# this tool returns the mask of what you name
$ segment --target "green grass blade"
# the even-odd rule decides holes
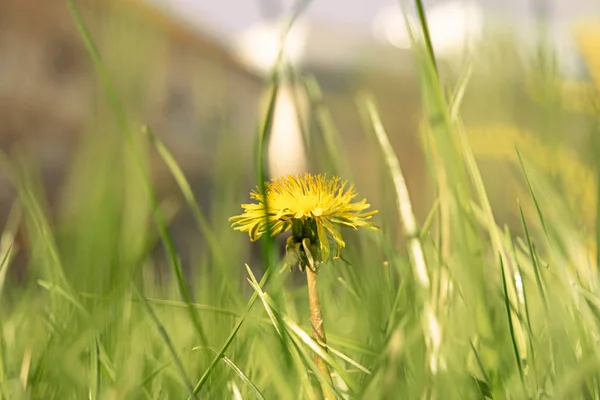
[[[419,239],[419,229],[412,209],[412,205],[409,194],[401,168],[376,109],[375,105],[371,99],[366,100],[366,106],[371,119],[374,133],[378,141],[394,184],[396,192],[396,201],[401,222],[406,236],[414,270],[414,275],[422,289],[428,290],[430,285],[430,280],[424,254],[421,243]]]
[[[264,396],[258,388],[249,378],[232,360],[225,356],[222,357],[225,364],[235,372],[239,376],[241,380],[251,388],[256,396],[257,400],[258,399],[264,400]],[[218,354],[218,350],[210,348],[213,352]]]
[[[241,378],[243,382],[250,386],[258,399],[264,399],[264,397],[260,391],[256,386],[229,358],[225,357],[223,357],[223,361]]]
[[[544,217],[532,186],[531,181],[528,174],[526,169],[519,149],[515,146],[515,151],[516,151],[521,169],[525,178],[528,189],[537,211],[540,222],[546,235],[548,235],[548,231],[546,225]]]
[[[142,130],[156,149],[171,173],[184,197],[201,232],[204,235],[213,255],[220,264],[225,262],[223,250],[217,239],[198,203],[193,193],[190,185],[181,168],[171,153],[150,127],[144,126]]]
[[[159,207],[159,202],[143,164],[141,155],[138,148],[134,144],[133,135],[129,128],[124,109],[114,89],[110,78],[92,38],[74,1],[75,0],[67,0],[70,10],[77,25],[78,30],[85,43],[86,47],[99,74],[120,128],[124,135],[131,154],[140,170],[151,201],[155,219],[163,245],[167,252],[170,265],[175,276],[181,296],[188,305],[193,301],[183,272],[180,260],[175,250],[171,236],[166,225],[165,218]],[[188,306],[191,321],[203,345],[207,346],[209,342],[193,307]]]
[[[90,376],[91,380],[90,387],[90,400],[97,400],[101,398],[101,372],[100,349],[97,340],[94,340],[90,353],[90,370],[91,372]]]
[[[7,355],[8,357],[6,342],[4,332],[4,326],[1,318],[0,321],[0,399],[4,400],[8,400],[9,398],[7,390],[8,383],[8,379],[7,372],[8,374],[7,361]]]
[[[532,265],[534,269],[534,274],[536,279],[536,283],[545,308],[548,310],[548,306],[540,269],[534,250],[533,244],[530,237],[529,232],[520,202],[518,206],[521,220],[527,243],[531,260]]]
[[[438,197],[435,201],[428,214],[420,230],[420,238],[422,242],[430,229],[431,226],[434,220],[434,219],[439,212],[440,208],[440,198]]]
[[[438,71],[436,59],[433,47],[429,28],[423,4],[421,0],[415,0],[415,4],[417,11],[422,32],[425,40],[427,51],[428,56],[431,64],[432,64],[437,76]]]
[[[4,230],[0,239],[0,298],[2,297],[8,268],[15,254],[18,250],[15,246],[15,236],[21,220],[21,207],[19,203],[15,203],[11,210]]]
[[[258,133],[256,144],[256,167],[258,186],[259,190],[264,194],[266,190],[266,184],[269,180],[268,159],[268,151],[275,113],[281,78],[280,75],[284,60],[285,43],[288,35],[296,20],[308,5],[311,0],[298,0],[293,6],[288,20],[281,33],[281,45],[278,51],[276,61],[269,76],[270,88],[264,119]],[[266,232],[262,241],[262,248],[265,265],[267,269],[273,265],[278,255],[274,240],[271,234],[271,222],[265,212]],[[264,209],[269,210],[268,199],[265,195],[264,200]]]
[[[283,313],[276,308],[272,300],[261,288],[249,267],[247,267],[248,273],[250,277],[248,281],[261,299],[267,313],[271,319],[274,327],[279,335],[284,335],[284,330],[280,323],[281,320],[285,325],[285,332],[287,335],[294,336],[306,345],[316,354],[331,366],[351,388],[356,388],[356,385],[351,378],[337,362],[314,340],[303,330]]]
[[[138,288],[134,286],[133,289],[142,302],[147,313],[156,327],[159,334],[167,346],[177,370],[182,383],[185,386],[189,393],[191,398],[198,400],[197,396],[194,392],[194,388],[186,372],[182,362],[175,348],[175,347],[166,330],[143,295]]]
[[[526,387],[522,363],[516,337],[515,332],[512,315],[511,309],[512,309],[507,287],[507,281],[505,271],[504,263],[501,256],[499,259],[501,269],[503,289],[504,299],[511,338],[512,343],[515,357],[518,369],[519,375],[523,388],[524,393],[527,393],[527,387]]]
[[[334,174],[345,177],[352,180],[352,173],[346,158],[341,156],[341,152],[342,146],[340,142],[340,134],[337,130],[330,112],[324,103],[323,94],[315,77],[313,76],[306,76],[303,81],[303,88],[310,102],[311,114],[313,115],[319,136],[325,148],[326,157],[323,157],[326,168],[331,170]]]
[[[127,119],[125,111],[121,103],[113,86],[108,72],[104,66],[99,52],[86,25],[75,0],[66,0],[70,12],[76,25],[78,31],[92,60],[94,66],[99,76],[106,91],[107,96],[120,128],[127,132]]]
[[[218,363],[221,359],[233,341],[246,318],[247,315],[251,309],[258,297],[258,294],[254,291],[246,307],[246,313],[236,324],[225,341],[225,342],[207,369],[194,387],[193,392],[195,394],[199,393]],[[267,269],[260,282],[261,288],[266,283],[270,275],[270,269]]]

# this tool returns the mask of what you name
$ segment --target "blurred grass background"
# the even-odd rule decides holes
[[[138,1],[0,1],[0,221],[5,230],[0,241],[0,397],[10,399],[320,398],[312,356],[305,282],[299,271],[280,270],[284,239],[258,244],[230,228],[227,218],[240,212],[265,165],[268,177],[305,171],[334,173],[351,180],[377,210],[380,232],[343,232],[349,244],[342,259],[321,267],[320,286],[336,393],[343,398],[532,398],[600,399],[598,252],[598,95],[600,88],[600,31],[594,18],[575,22],[568,34],[575,51],[567,62],[542,24],[526,41],[508,22],[488,24],[473,45],[448,55],[436,43],[434,19],[430,31],[416,1],[405,3],[412,22],[410,48],[399,49],[354,35],[350,26],[311,25],[310,55],[301,62],[269,63],[261,45],[248,49],[269,67],[258,67],[219,38],[175,18],[160,8]],[[398,211],[409,202],[418,223],[418,232],[407,232],[407,215]],[[422,263],[414,256],[415,245],[426,254]],[[404,180],[411,199],[401,195]],[[428,284],[418,279],[424,267]]]

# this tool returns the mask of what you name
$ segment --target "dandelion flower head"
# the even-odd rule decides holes
[[[270,229],[273,237],[292,229],[293,236],[298,238],[307,237],[318,246],[320,253],[319,261],[325,261],[330,255],[330,238],[337,244],[337,251],[334,258],[338,258],[341,250],[345,245],[339,228],[344,226],[356,229],[360,227],[374,229],[378,229],[370,220],[377,210],[365,212],[370,206],[365,199],[357,202],[352,202],[357,195],[353,186],[337,177],[328,178],[324,175],[305,174],[294,176],[280,177],[266,183],[264,193],[258,188],[249,195],[258,203],[242,204],[244,212],[240,215],[229,218],[233,228],[240,231],[248,232],[252,241],[257,240]],[[317,227],[313,235],[308,227]]]

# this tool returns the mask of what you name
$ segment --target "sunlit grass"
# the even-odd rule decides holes
[[[218,206],[208,215],[177,160],[163,140],[167,132],[154,132],[127,109],[135,97],[122,98],[116,81],[73,1],[67,2],[94,64],[107,103],[91,125],[68,178],[58,218],[51,218],[35,168],[23,158],[3,154],[0,165],[16,187],[18,199],[0,240],[0,397],[8,399],[157,399],[214,398],[317,399],[322,396],[320,382],[339,398],[394,399],[515,398],[600,399],[600,309],[595,232],[588,226],[596,226],[597,171],[579,160],[572,149],[546,146],[511,125],[501,140],[474,131],[461,120],[462,100],[471,76],[469,67],[449,92],[430,44],[417,38],[428,38],[424,11],[420,13],[421,25],[412,33],[415,59],[421,79],[422,121],[421,137],[430,175],[425,183],[437,193],[426,219],[419,221],[413,211],[415,199],[406,187],[402,159],[397,158],[373,98],[358,96],[357,107],[365,121],[365,148],[380,160],[382,201],[397,207],[382,207],[373,220],[382,228],[378,231],[344,232],[345,247],[340,259],[326,261],[318,269],[320,298],[327,334],[326,350],[312,337],[305,277],[288,269],[279,244],[267,234],[257,243],[261,251],[252,253],[248,235],[231,230],[228,219],[247,199],[248,187],[233,185],[244,174],[215,166],[214,181],[220,185],[215,192],[202,193]],[[303,131],[310,167],[351,180],[361,161],[342,154],[343,133],[336,130],[315,80],[298,74],[296,87],[310,100],[315,129]],[[516,178],[494,185],[520,185],[522,197],[505,206],[518,216],[518,226],[500,225],[477,161],[489,156],[512,163]],[[254,168],[252,187],[268,181],[267,150],[282,68],[271,74],[259,125],[247,129],[256,133],[255,164],[240,169]],[[186,270],[169,228],[173,217],[183,207],[189,209],[202,244]],[[182,200],[178,205],[159,196],[151,178],[148,154],[155,154],[172,176]],[[22,287],[7,287],[5,278],[16,252],[27,252],[29,277]],[[17,248],[15,237],[19,225],[26,231],[28,248]],[[326,362],[332,379],[325,378],[313,355]],[[400,225],[405,239],[399,242],[394,235]],[[580,189],[578,196],[560,191]]]

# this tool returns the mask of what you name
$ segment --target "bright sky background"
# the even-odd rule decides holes
[[[405,49],[409,43],[403,17],[398,12],[398,3],[392,0],[313,0],[304,14],[302,23],[296,25],[285,46],[289,59],[307,60],[320,66],[329,64],[336,68],[343,68],[357,62],[397,68],[397,60],[386,62],[384,55],[394,53],[392,45]],[[551,19],[551,30],[564,72],[578,74],[580,66],[576,50],[571,42],[569,29],[572,22],[582,17],[600,16],[600,0],[425,0],[435,52],[452,57],[456,54],[463,54],[463,47],[469,38],[478,36],[485,27],[503,23],[527,51],[527,44],[532,44],[536,34],[535,5],[547,2]],[[280,45],[278,41],[280,29],[275,23],[264,24],[267,15],[260,5],[273,7],[282,11],[289,10],[292,2],[288,0],[147,0],[165,8],[189,24],[219,40],[236,51],[249,67],[260,73],[267,73],[273,64]],[[297,115],[292,100],[284,93],[278,100],[269,160],[271,171],[278,175],[301,172],[306,167],[306,160],[298,150],[302,147]],[[281,15],[274,11],[272,17]]]
[[[320,62],[320,57],[330,58],[339,63],[346,63],[349,48],[359,49],[359,43],[364,46],[371,39],[375,45],[376,35],[375,21],[381,21],[382,10],[399,9],[397,0],[313,0],[303,16],[309,24],[319,27],[316,31],[313,27],[311,32],[319,37],[301,45],[313,53],[309,56],[313,62]],[[428,12],[432,12],[441,5],[452,2],[456,5],[471,3],[480,6],[483,20],[479,25],[488,26],[490,21],[510,23],[511,30],[523,38],[523,44],[532,39],[535,27],[534,12],[536,5],[545,4],[551,17],[552,31],[559,51],[567,64],[573,60],[576,54],[570,40],[570,27],[573,22],[582,18],[600,17],[600,0],[423,0]],[[168,10],[176,17],[222,41],[227,46],[240,46],[240,39],[246,31],[264,20],[265,8],[288,11],[294,1],[286,0],[146,0]],[[438,11],[436,27],[438,32],[433,32],[435,46],[437,34],[439,44],[454,37],[459,41],[464,23],[476,24],[472,18],[456,18],[456,6],[446,18]],[[261,50],[274,45],[274,39],[264,38],[265,34],[262,30],[243,43],[252,43],[250,54],[257,48]],[[394,24],[395,33],[402,35],[404,30],[397,22],[402,23],[402,19],[396,16]],[[255,55],[263,61],[270,58],[264,53]],[[319,51],[321,39],[330,44]],[[405,4],[413,5],[413,0],[404,0]],[[478,31],[471,26],[469,32]],[[260,44],[263,39],[268,44]]]
[[[235,36],[251,25],[261,20],[261,4],[267,5],[272,4],[276,8],[289,9],[293,2],[288,0],[147,0],[166,7],[190,21],[195,21],[211,30],[227,37]],[[313,0],[305,14],[309,19],[323,23],[339,25],[349,25],[366,33],[370,31],[372,22],[380,10],[387,6],[399,4],[397,0]],[[544,2],[548,4],[554,17],[561,22],[571,20],[594,13],[598,16],[600,11],[600,1],[596,0],[480,0],[479,2],[489,14],[504,18],[518,20],[525,20],[530,19],[535,2]],[[424,0],[426,7],[442,3],[445,0]],[[410,4],[413,0],[405,2]]]

